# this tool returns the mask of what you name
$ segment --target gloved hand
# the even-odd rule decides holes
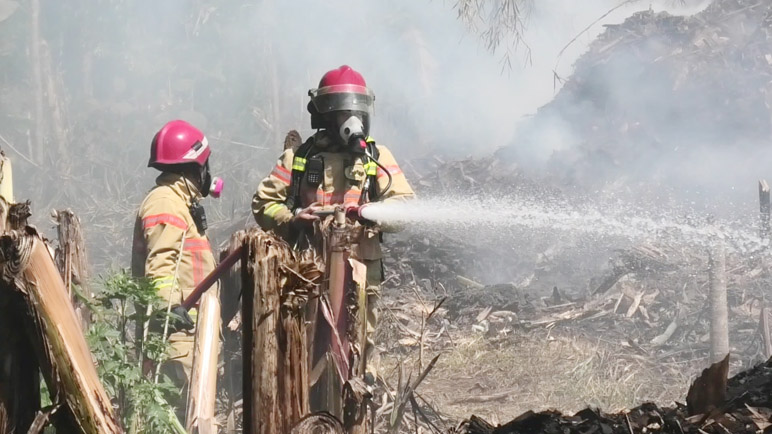
[[[316,221],[321,218],[313,213],[321,209],[316,202],[305,208],[300,208],[296,210],[290,222],[297,227],[310,227]]]
[[[171,308],[169,323],[169,326],[172,333],[182,331],[189,331],[195,329],[195,324],[185,308],[180,305],[173,305]]]

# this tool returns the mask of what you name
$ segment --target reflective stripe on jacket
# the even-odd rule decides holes
[[[384,146],[376,145],[379,152],[378,161],[392,174],[392,184],[384,196],[380,198],[380,193],[387,186],[388,177],[382,169],[377,170],[373,163],[365,163],[363,158],[347,152],[334,152],[326,150],[324,131],[314,136],[321,150],[317,155],[324,161],[323,180],[316,189],[307,183],[307,169],[301,184],[299,207],[306,207],[315,202],[327,209],[333,209],[336,205],[343,204],[347,206],[359,204],[367,174],[377,174],[377,185],[378,201],[408,200],[414,197],[414,193],[407,180],[390,151]],[[282,236],[288,236],[290,228],[288,224],[292,217],[292,213],[285,204],[290,187],[293,164],[297,166],[305,166],[307,162],[295,157],[293,149],[287,149],[281,155],[272,171],[259,185],[252,201],[252,211],[257,222],[263,229],[274,230]],[[360,242],[359,257],[368,260],[381,258],[379,239],[375,231],[367,230]],[[364,202],[368,202],[365,194]]]
[[[183,177],[179,174],[164,172],[156,180],[156,185],[148,194],[140,206],[135,223],[132,262],[132,271],[135,276],[146,276],[154,282],[162,299],[169,300],[170,296],[173,304],[181,303],[198,283],[215,268],[215,260],[207,237],[199,233],[189,211],[189,205],[193,197],[200,200],[200,194],[193,183],[188,182],[187,187]],[[176,289],[172,287],[178,255],[183,241],[183,233],[185,240],[177,277]]]

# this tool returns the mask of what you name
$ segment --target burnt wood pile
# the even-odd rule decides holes
[[[652,403],[646,403],[627,411],[611,414],[589,408],[570,415],[565,415],[555,410],[550,410],[537,413],[529,411],[503,425],[495,426],[478,417],[474,416],[463,422],[452,432],[468,434],[523,434],[527,433],[568,434],[604,433],[609,434],[651,433],[674,434],[724,434],[728,433],[737,434],[768,432],[772,422],[772,359],[726,381],[727,359],[705,370],[693,385],[686,398],[686,405],[677,402],[672,406],[662,407]]]

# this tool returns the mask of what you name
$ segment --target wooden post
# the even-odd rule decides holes
[[[242,380],[242,424],[244,434],[252,434],[257,424],[253,414],[254,401],[253,374],[254,363],[253,358],[253,352],[255,347],[253,329],[251,321],[254,315],[255,286],[251,260],[252,255],[249,249],[243,247],[241,265],[242,289],[242,365],[243,369]]]
[[[258,382],[254,392],[253,413],[254,422],[252,431],[256,434],[272,434],[284,431],[281,411],[277,397],[279,390],[278,356],[279,351],[277,339],[280,301],[279,293],[280,289],[278,272],[278,262],[275,255],[270,255],[257,260],[255,272],[254,314],[250,319],[251,327],[253,331],[255,357],[253,361],[252,377]]]
[[[760,329],[762,337],[764,349],[764,355],[765,359],[769,359],[772,355],[772,325],[770,320],[770,316],[772,313],[767,307],[762,307],[760,315]]]
[[[725,255],[724,248],[720,241],[714,239],[709,252],[709,271],[710,293],[709,297],[710,301],[711,318],[710,327],[711,355],[711,363],[715,363],[721,361],[729,352],[728,327],[727,286],[725,264]]]
[[[82,233],[79,218],[70,210],[53,211],[53,217],[57,224],[58,246],[55,252],[55,259],[74,308],[84,330],[88,328],[91,321],[91,315],[86,306],[77,296],[72,293],[72,285],[79,285],[87,294],[86,283],[88,276],[88,269],[84,238]]]
[[[217,384],[218,359],[220,340],[220,311],[219,288],[212,288],[202,296],[199,304],[191,379],[188,395],[186,423],[186,430],[191,433],[217,432],[215,413]]]
[[[227,433],[237,432],[237,403],[240,399],[244,399],[241,381],[245,377],[244,372],[244,361],[247,356],[251,356],[241,350],[244,334],[249,329],[244,327],[241,314],[242,300],[252,299],[251,293],[242,293],[243,273],[246,267],[241,264],[247,264],[245,257],[245,249],[241,248],[244,243],[243,237],[244,231],[233,233],[230,239],[228,247],[220,252],[220,263],[232,252],[238,248],[241,256],[239,260],[230,271],[220,281],[220,291],[222,330],[222,350],[224,366],[224,373],[222,380],[227,399],[224,408],[225,420],[224,428]],[[247,408],[242,400],[241,410]],[[243,412],[239,411],[240,415],[244,416]],[[245,289],[253,288],[253,285]]]
[[[766,180],[759,180],[759,197],[760,209],[759,236],[763,239],[768,239],[770,234],[770,188]]]

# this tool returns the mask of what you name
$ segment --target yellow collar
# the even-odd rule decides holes
[[[167,186],[188,204],[192,203],[195,200],[200,200],[202,196],[195,183],[188,180],[181,174],[170,172],[163,172],[156,178],[156,184],[159,186]]]

